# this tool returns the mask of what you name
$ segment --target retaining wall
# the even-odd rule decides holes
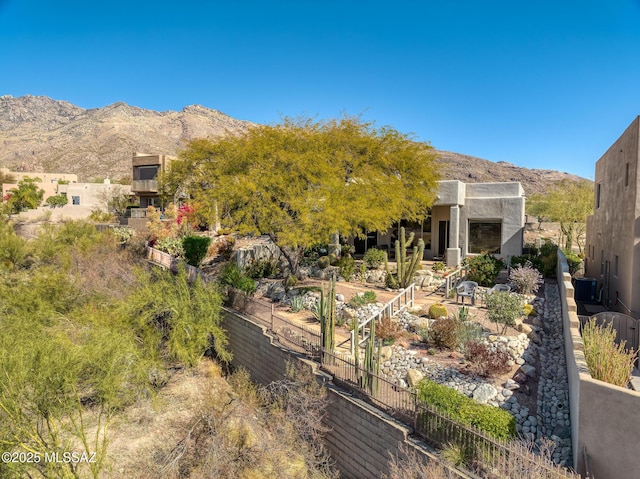
[[[388,472],[388,463],[392,455],[398,455],[400,443],[404,443],[412,450],[419,452],[427,462],[434,457],[407,436],[411,433],[410,428],[370,405],[342,391],[330,383],[331,377],[318,370],[318,364],[278,345],[264,327],[233,311],[225,308],[223,327],[228,331],[229,347],[233,354],[232,366],[246,368],[254,381],[264,385],[284,378],[288,361],[298,361],[312,369],[319,381],[323,381],[328,390],[329,401],[325,418],[325,424],[329,429],[325,436],[326,445],[341,473],[341,477],[348,479],[358,479],[377,478]],[[458,477],[467,477],[460,473]]]
[[[563,326],[568,377],[574,463],[574,468],[580,472],[585,472],[585,460],[587,461],[591,475],[597,479],[637,479],[640,475],[640,392],[612,385],[592,378],[589,372],[584,355],[584,346],[579,330],[579,322],[572,283],[565,256],[558,249],[558,270],[557,275],[562,307]]]

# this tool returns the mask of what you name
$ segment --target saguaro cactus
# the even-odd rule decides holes
[[[333,352],[335,348],[335,328],[336,306],[335,300],[336,294],[336,287],[335,278],[332,278],[329,283],[328,290],[326,297],[324,287],[321,292],[319,308],[319,317],[321,325],[322,349],[328,352]]]
[[[399,239],[395,243],[395,247],[397,266],[397,272],[395,278],[390,271],[386,260],[385,265],[388,278],[387,283],[390,287],[396,285],[401,288],[405,288],[411,284],[424,253],[425,244],[423,240],[419,239],[417,245],[414,246],[410,260],[407,260],[407,249],[413,241],[414,237],[414,232],[410,233],[408,240],[405,235],[405,229],[401,226]]]

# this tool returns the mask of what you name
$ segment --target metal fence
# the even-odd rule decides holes
[[[413,425],[415,433],[427,442],[439,448],[449,447],[455,445],[478,467],[482,469],[483,477],[502,477],[494,471],[508,471],[514,475],[509,477],[528,477],[553,478],[579,478],[580,476],[561,466],[555,465],[535,454],[526,444],[512,443],[493,438],[473,427],[463,425],[432,406],[418,399],[415,391],[398,386],[389,378],[374,373],[356,365],[354,361],[323,350],[322,355],[322,369],[331,374],[337,384],[403,422]],[[530,475],[533,470],[537,475]]]

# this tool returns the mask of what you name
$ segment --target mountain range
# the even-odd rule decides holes
[[[79,181],[89,181],[101,178],[129,181],[131,176],[131,157],[134,152],[174,155],[192,139],[202,137],[216,137],[227,134],[237,134],[252,126],[251,122],[235,119],[219,111],[198,105],[185,106],[180,112],[172,111],[160,112],[144,109],[118,102],[101,108],[85,109],[66,102],[45,97],[28,95],[16,98],[6,95],[0,97],[0,166],[15,171],[71,173],[78,175]],[[447,151],[436,150],[443,178],[471,182],[520,181],[527,195],[544,192],[556,181],[563,179],[580,180],[577,176],[552,170],[527,169],[505,162],[496,162]]]

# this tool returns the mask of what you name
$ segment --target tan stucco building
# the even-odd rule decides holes
[[[640,287],[640,200],[638,163],[640,155],[640,117],[636,117],[626,130],[596,163],[594,186],[594,214],[587,218],[586,241],[586,257],[585,276],[597,279],[597,296],[607,308],[640,318],[640,294],[634,294]]]
[[[437,200],[431,209],[431,215],[422,222],[416,223],[401,222],[407,233],[414,232],[415,243],[421,237],[425,243],[424,259],[445,259],[448,266],[457,266],[463,258],[487,252],[507,262],[514,256],[522,255],[525,218],[525,194],[520,182],[474,183],[467,184],[456,180],[438,181]],[[369,233],[366,239],[354,239],[357,254],[375,246],[387,250],[392,249],[395,242],[394,230],[384,234],[378,233]]]

